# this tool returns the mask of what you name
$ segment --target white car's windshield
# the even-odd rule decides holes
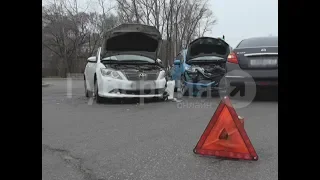
[[[115,55],[117,56],[112,56],[101,59],[104,61],[137,61],[146,62],[152,63],[156,62],[152,59],[144,56],[134,55]]]

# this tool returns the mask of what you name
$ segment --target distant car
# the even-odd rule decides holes
[[[158,98],[160,99],[165,98],[166,78],[166,73],[161,63],[161,59],[157,59],[157,53],[159,49],[159,45],[161,40],[161,33],[155,28],[156,27],[138,24],[123,24],[112,29],[104,34],[103,45],[98,50],[96,57],[89,58],[84,73],[84,77],[85,93],[87,97],[92,93],[97,103],[99,103],[104,98]]]
[[[180,83],[176,83],[178,88],[181,88],[182,95],[190,95],[196,93],[200,91],[205,92],[212,91],[218,92],[218,91],[222,92],[226,91],[226,84],[219,84],[221,83],[226,72],[225,67],[230,50],[230,46],[223,40],[219,38],[207,37],[201,37],[189,43],[188,47],[180,52],[176,58],[174,62],[175,66],[175,80],[180,81]]]
[[[231,86],[240,86],[245,84],[248,85],[257,85],[257,87],[278,87],[278,37],[256,37],[242,40],[233,50],[228,57],[228,60],[226,64],[227,73],[226,77],[229,82]]]

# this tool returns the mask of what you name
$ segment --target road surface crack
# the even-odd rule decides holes
[[[77,157],[71,154],[69,150],[58,148],[54,148],[48,145],[43,144],[43,151],[44,151],[56,154],[67,164],[72,166],[71,167],[83,175],[83,178],[86,180],[105,180],[101,178],[99,178],[94,174],[93,170],[88,168],[84,167],[84,159],[82,158]]]

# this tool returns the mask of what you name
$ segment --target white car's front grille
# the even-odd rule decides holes
[[[125,74],[128,80],[133,81],[148,80],[157,80],[159,74],[157,73],[146,73],[142,75],[140,74],[142,73],[127,73]]]

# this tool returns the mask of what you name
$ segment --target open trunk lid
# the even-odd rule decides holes
[[[155,27],[146,25],[138,24],[122,24],[108,31],[104,34],[104,38],[102,48],[102,57],[106,57],[125,54],[139,55],[148,57],[156,60],[160,45],[161,41],[161,35],[159,31]]]
[[[208,37],[203,37],[196,39],[190,43],[189,43],[186,57],[186,61],[188,64],[192,64],[197,62],[205,57],[207,57],[206,59],[209,61],[227,61],[227,58],[230,52],[230,47],[224,40],[216,38]]]

